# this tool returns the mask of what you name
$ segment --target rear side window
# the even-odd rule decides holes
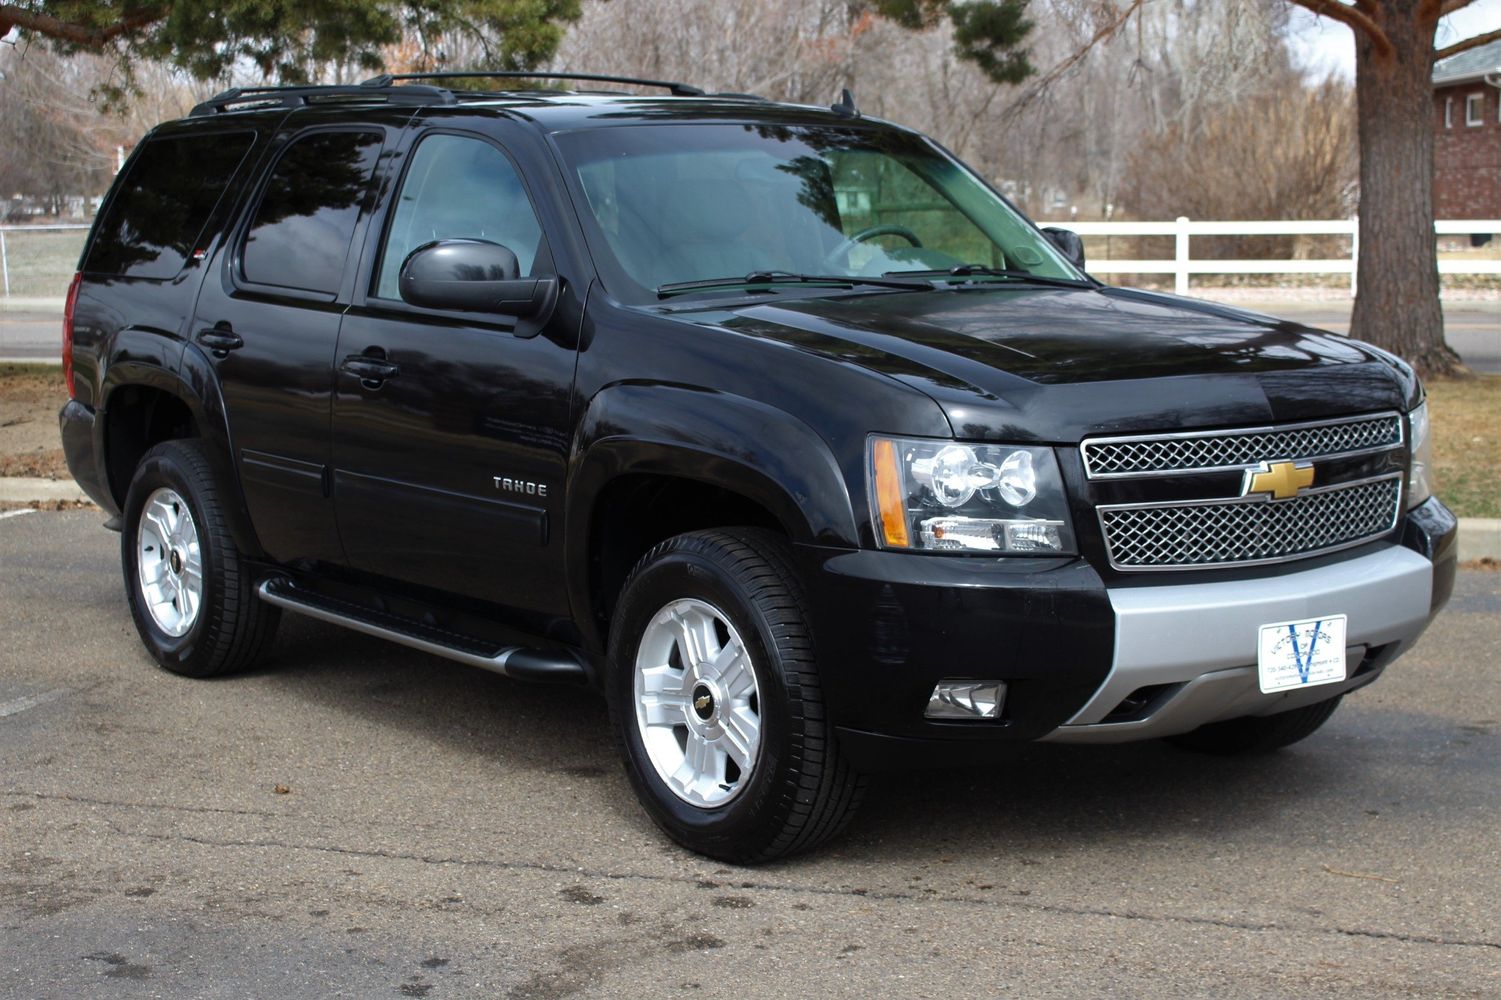
[[[170,136],[151,139],[133,160],[126,174],[119,180],[82,268],[91,273],[161,279],[174,278],[192,255],[214,209],[254,140],[254,132]]]
[[[337,292],[359,213],[365,199],[382,142],[380,133],[331,132],[313,134],[294,141],[277,163],[247,232],[241,259],[242,274],[248,282],[326,293]]]

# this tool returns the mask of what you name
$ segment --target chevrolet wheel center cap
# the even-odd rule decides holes
[[[692,704],[695,714],[702,720],[707,721],[713,716],[715,709],[715,701],[713,695],[705,685],[700,684],[693,690]]]

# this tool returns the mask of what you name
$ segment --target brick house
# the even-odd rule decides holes
[[[1435,216],[1440,219],[1501,219],[1501,40],[1451,57],[1436,64],[1433,79],[1436,122],[1435,167]]]

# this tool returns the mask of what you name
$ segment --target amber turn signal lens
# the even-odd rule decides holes
[[[899,462],[894,441],[879,439],[874,442],[873,454],[875,489],[884,541],[887,546],[910,547],[909,532],[901,483]]]

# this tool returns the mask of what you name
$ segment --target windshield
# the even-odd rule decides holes
[[[948,269],[963,265],[1028,272],[1043,277],[1080,280],[1081,275],[1026,221],[968,171],[914,134],[879,128],[769,125],[673,125],[598,128],[562,134],[556,140],[587,201],[590,245],[612,293],[628,301],[656,301],[661,286],[762,273],[865,277]]]

